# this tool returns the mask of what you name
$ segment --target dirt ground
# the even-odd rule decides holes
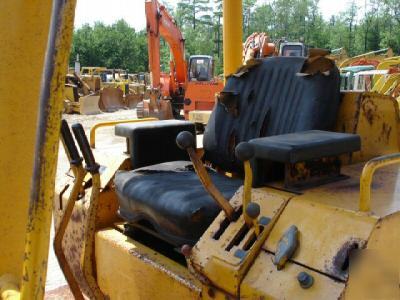
[[[46,287],[46,299],[73,299],[72,295],[70,292],[65,279],[58,265],[51,242],[49,248],[49,256],[47,276]],[[82,115],[63,115],[63,118],[71,125],[75,123],[81,123],[83,126],[88,137],[90,129],[94,124],[102,122],[120,120],[136,119],[136,110],[121,110],[113,113],[106,113],[95,115],[90,115],[86,116]],[[116,143],[126,143],[124,138],[114,136],[114,127],[106,127],[104,128],[100,128],[96,133],[96,146],[102,148],[113,145]],[[69,168],[69,163],[63,148],[60,144],[56,180],[56,186],[62,186],[65,179],[65,174]],[[50,241],[52,241],[54,237],[54,228],[52,225],[51,232]]]

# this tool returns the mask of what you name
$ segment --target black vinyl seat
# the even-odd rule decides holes
[[[215,106],[204,134],[204,159],[219,170],[240,174],[242,170],[242,163],[235,158],[234,152],[235,146],[241,142],[263,137],[310,130],[332,130],[335,124],[340,98],[338,69],[334,66],[328,75],[320,73],[308,76],[298,76],[306,62],[306,58],[296,57],[274,57],[261,60],[257,66],[239,75],[229,77],[221,97]],[[115,185],[120,204],[119,215],[129,223],[137,224],[143,221],[152,225],[159,236],[175,245],[194,244],[200,237],[216,216],[220,210],[206,191],[188,162],[161,163],[157,161],[155,166],[145,167],[136,170],[118,172],[115,177]],[[231,198],[243,181],[225,177],[210,169],[209,172],[213,182],[226,198]],[[132,132],[124,132],[133,146],[133,140],[139,136]],[[132,147],[132,156],[146,150]],[[176,151],[157,144],[153,147],[158,147],[164,151]],[[141,140],[135,140],[134,145],[141,145]],[[172,124],[164,123],[172,128]],[[149,130],[148,135],[153,134]]]
[[[193,245],[220,211],[219,207],[211,197],[205,191],[193,169],[191,162],[183,161],[165,163],[141,168],[133,171],[117,173],[115,181],[116,191],[120,201],[120,216],[132,223],[147,220],[158,233],[163,236],[171,243],[177,246],[185,244]],[[224,176],[210,170],[209,173],[213,182],[225,197],[230,199],[243,181]]]

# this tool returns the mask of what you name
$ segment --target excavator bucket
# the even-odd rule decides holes
[[[125,109],[126,107],[123,100],[123,91],[118,88],[108,87],[103,89],[100,93],[100,97],[99,104],[100,110],[104,112],[114,112],[121,109]]]
[[[128,108],[130,109],[134,109],[136,108],[138,103],[142,101],[143,101],[143,94],[129,94],[125,96],[125,102]]]

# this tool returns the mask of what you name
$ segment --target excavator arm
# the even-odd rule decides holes
[[[145,4],[145,8],[147,24],[148,44],[149,66],[151,74],[152,89],[160,90],[164,96],[167,94],[170,96],[181,92],[185,88],[187,81],[187,74],[184,50],[184,41],[183,36],[176,24],[174,20],[167,11],[164,5],[162,5],[156,0],[146,0]],[[160,37],[164,38],[168,44],[174,60],[170,62],[170,69],[169,80],[163,80],[164,77],[160,69]]]

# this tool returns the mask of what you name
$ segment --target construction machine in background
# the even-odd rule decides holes
[[[378,57],[380,58],[370,58],[366,59],[361,56],[353,59],[349,66],[341,68],[341,89],[349,91],[371,91],[379,93],[383,95],[389,95],[395,98],[399,98],[400,72],[400,57],[393,57],[393,56],[386,58]],[[379,53],[383,53],[382,51],[378,51]]]
[[[214,77],[214,62],[211,56],[198,55],[189,57],[189,69],[185,58],[185,51],[184,38],[175,21],[167,11],[164,5],[162,5],[156,0],[146,0],[145,5],[147,28],[149,62],[150,78],[151,82],[149,98],[139,104],[137,113],[139,117],[155,116],[160,119],[183,118],[188,118],[189,111],[194,110],[212,109],[215,101],[215,94],[222,90],[223,82]],[[169,73],[165,73],[161,71],[160,62],[160,38],[163,38],[167,43],[170,49],[172,56]]]
[[[204,135],[203,148],[197,148],[194,123],[178,120],[133,120],[115,126],[115,135],[126,138],[127,143],[116,143],[105,148],[91,148],[81,124],[69,124],[61,120],[64,80],[72,38],[76,1],[27,1],[3,0],[0,12],[1,52],[0,84],[2,117],[0,121],[0,180],[2,216],[0,220],[0,299],[44,299],[51,222],[54,216],[55,230],[54,249],[74,299],[369,299],[399,299],[400,198],[399,193],[400,133],[399,104],[393,97],[371,92],[340,92],[339,71],[332,61],[325,58],[271,56],[245,68],[241,67],[242,1],[224,0],[224,72],[231,75],[219,96]],[[60,136],[70,165],[65,184],[53,193]],[[20,89],[19,73],[9,72],[8,67],[33,75],[25,89]],[[27,98],[32,101],[12,101]]]
[[[343,48],[332,49],[331,52],[331,54],[327,57],[335,61],[336,65],[338,65],[339,66],[342,62],[348,58],[348,54],[345,48],[341,47]]]
[[[349,66],[371,65],[377,67],[384,59],[389,58],[393,56],[393,50],[390,48],[384,48],[386,49],[382,49],[375,51],[373,51],[366,53],[342,60],[340,64],[338,64],[339,68],[343,68]]]
[[[148,77],[145,73],[139,74],[128,74],[125,70],[117,69],[108,69],[104,67],[82,67],[79,74],[75,72],[67,75],[65,87],[66,90],[64,102],[64,113],[70,114],[73,113],[84,115],[98,114],[104,112],[113,112],[122,109],[134,109],[138,103],[148,96],[147,91]]]

